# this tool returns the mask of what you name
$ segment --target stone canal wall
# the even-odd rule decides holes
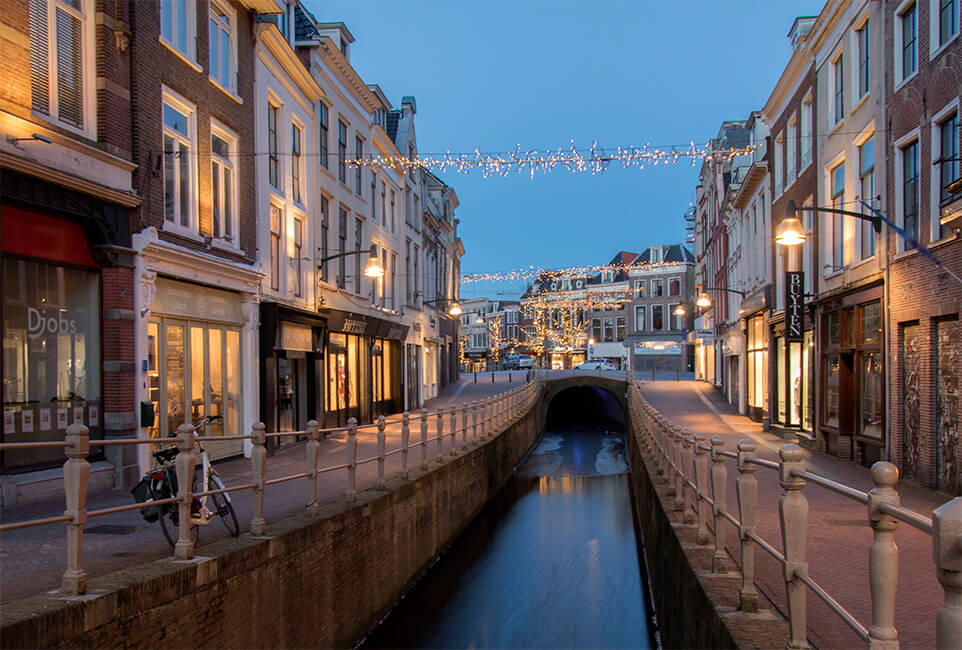
[[[629,457],[637,523],[644,540],[649,576],[662,648],[757,648],[784,647],[787,634],[786,622],[763,605],[757,612],[739,611],[741,574],[730,561],[727,573],[712,573],[713,546],[696,544],[697,525],[683,523],[683,513],[672,508],[673,497],[667,495],[668,484],[653,481],[639,435],[629,418]]]
[[[6,648],[51,647],[208,647],[231,648],[280,647],[350,647],[372,628],[430,563],[480,511],[489,499],[502,487],[542,430],[537,408],[532,410],[499,436],[423,472],[411,472],[410,481],[390,480],[383,491],[360,492],[356,503],[329,504],[319,517],[304,514],[270,525],[265,536],[228,539],[199,549],[201,556],[188,561],[163,560],[90,580],[89,593],[70,600],[56,594],[41,595],[4,606],[0,642]]]

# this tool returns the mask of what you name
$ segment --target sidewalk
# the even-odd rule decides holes
[[[868,524],[866,506],[811,484],[802,491],[809,503],[807,558],[810,576],[866,627],[871,624],[871,595],[869,587],[868,564],[872,532]],[[700,382],[642,381],[639,386],[648,402],[674,423],[709,436],[718,434],[725,436],[725,450],[736,451],[738,439],[751,438],[756,444],[757,456],[777,461],[777,450],[787,441],[763,431],[761,425],[741,415],[706,384]],[[902,648],[935,648],[935,618],[943,596],[932,559],[932,537],[900,522],[895,533],[899,552],[899,583],[896,606],[896,623]],[[808,603],[809,640],[819,648],[864,648],[864,641],[816,596],[809,592]],[[781,552],[782,548],[777,505],[782,493],[775,471],[759,467],[755,473],[759,485],[756,532]],[[806,469],[867,492],[874,487],[868,469],[827,455],[806,453]],[[786,613],[784,579],[781,564],[756,546],[756,584],[781,612]],[[896,485],[903,506],[926,515],[950,498],[907,481]],[[735,483],[738,473],[733,463],[729,463],[727,505],[730,512],[737,514]],[[726,540],[730,556],[739,564],[740,552],[737,529],[729,524]]]
[[[4,532],[0,537],[0,605],[40,592],[58,589],[65,566],[66,540],[63,523]],[[84,534],[84,567],[90,579],[136,564],[171,556],[171,550],[157,523],[146,523],[135,510],[88,519]],[[489,373],[479,373],[476,385],[471,374],[463,376],[461,382],[444,387],[439,395],[424,404],[429,413],[439,408],[448,410],[516,388],[525,383],[525,372],[512,371],[506,372]],[[300,512],[309,501],[309,483],[303,478],[267,487],[265,494],[264,515],[268,525]],[[307,470],[304,441],[282,447],[266,460],[266,479],[295,474]],[[0,519],[5,523],[62,515],[65,507],[61,491],[59,497],[22,506],[0,509]],[[342,501],[347,489],[347,471],[339,470],[321,474],[318,479],[317,497],[320,504]],[[251,460],[241,457],[215,463],[215,467],[227,486],[252,482]],[[87,499],[87,510],[94,510],[133,503],[133,499],[126,487],[90,492]],[[321,440],[319,467],[341,465],[346,459],[346,436]],[[248,530],[252,515],[251,490],[233,493],[232,500],[242,533]],[[359,429],[357,456],[359,462],[377,455],[376,428]],[[205,545],[228,536],[220,518],[215,517],[210,526],[201,529],[196,553],[202,556]],[[356,482],[358,492],[376,486],[377,462],[358,465]],[[387,451],[401,447],[401,424],[385,427]],[[385,478],[399,474],[401,469],[401,454],[394,454],[385,460]],[[443,419],[443,455],[450,459],[450,414],[445,412]],[[411,413],[410,444],[420,441],[421,423],[414,419],[419,413]],[[421,462],[421,447],[410,450],[408,468],[417,469]],[[436,465],[437,442],[428,442],[427,454],[428,465]],[[428,438],[436,435],[437,419],[429,417]],[[459,450],[463,436],[459,433],[457,440]],[[456,425],[461,428],[461,416],[459,412]],[[400,420],[400,413],[386,419]],[[466,438],[470,442],[473,436],[470,430]]]

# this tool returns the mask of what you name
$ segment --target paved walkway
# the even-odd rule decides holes
[[[807,556],[810,576],[867,627],[871,624],[871,600],[868,575],[868,553],[873,534],[867,523],[866,506],[811,484],[803,490],[810,506]],[[724,448],[735,452],[739,438],[753,438],[759,457],[776,460],[778,447],[787,441],[762,431],[762,426],[741,415],[704,382],[641,381],[642,391],[649,403],[676,424],[707,435],[722,434],[726,439]],[[936,578],[931,537],[901,522],[895,534],[899,550],[899,583],[895,618],[902,648],[935,648],[935,617],[944,593]],[[864,648],[864,642],[839,617],[810,592],[808,599],[809,640],[819,648]],[[756,533],[782,551],[777,505],[782,493],[775,471],[760,467],[755,471],[759,485]],[[874,487],[868,469],[822,454],[806,454],[806,469],[869,492]],[[781,612],[786,612],[784,580],[780,563],[756,546],[756,584]],[[907,481],[897,485],[903,507],[927,514],[950,498]],[[735,483],[738,471],[729,463],[728,511],[737,514]],[[726,540],[730,555],[736,560],[740,557],[737,530],[730,524]]]
[[[59,587],[66,557],[64,524],[53,524],[0,533],[0,604]],[[157,523],[146,523],[135,510],[88,519],[84,536],[84,566],[90,579],[130,566],[169,556],[171,551]],[[463,377],[461,382],[445,387],[439,396],[426,402],[427,411],[448,410],[519,387],[525,382],[525,372],[512,371],[491,373],[479,373],[475,384],[473,375]],[[304,478],[267,487],[265,494],[264,515],[268,525],[300,512],[309,501],[309,484]],[[280,448],[266,459],[266,478],[270,479],[307,471],[304,441]],[[0,520],[5,523],[62,515],[65,504],[61,496],[23,506],[0,509]],[[321,474],[318,480],[318,503],[323,504],[343,500],[347,487],[346,469]],[[215,467],[227,486],[253,482],[250,460],[242,457],[215,463]],[[113,488],[88,494],[87,509],[94,510],[133,503],[129,489]],[[346,436],[337,436],[321,441],[319,467],[340,465],[346,461]],[[232,499],[242,532],[247,531],[252,517],[251,492],[246,490],[234,494]],[[376,428],[359,430],[357,461],[377,457]],[[196,554],[203,555],[203,546],[228,535],[219,517],[201,531]],[[369,462],[358,466],[356,484],[359,491],[377,486],[377,462]],[[401,446],[401,425],[386,426],[386,449],[390,451]],[[443,455],[447,459],[451,458],[450,416],[446,411],[443,420]],[[401,469],[401,454],[394,454],[385,460],[385,478],[398,475]],[[410,444],[420,442],[420,422],[411,415]],[[421,461],[421,450],[418,446],[409,452],[409,469],[417,469]],[[431,466],[437,466],[437,442],[429,442],[427,458]],[[437,417],[429,417],[429,439],[437,434]],[[457,439],[459,450],[464,436],[459,433]],[[470,444],[473,433],[469,430],[467,437]],[[459,412],[456,426],[462,426]],[[399,414],[387,420],[401,420]]]

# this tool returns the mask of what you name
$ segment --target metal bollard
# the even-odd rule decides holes
[[[66,504],[65,516],[70,517],[67,523],[67,547],[66,568],[61,581],[61,589],[65,594],[77,595],[85,593],[87,576],[82,564],[83,548],[83,531],[87,516],[86,501],[91,467],[86,459],[89,453],[89,429],[81,424],[75,423],[68,426],[66,430],[66,452],[67,460],[63,467]]]
[[[788,649],[809,649],[806,634],[806,586],[802,579],[807,573],[808,566],[806,559],[808,502],[802,491],[806,481],[793,475],[794,470],[805,471],[804,450],[796,444],[787,444],[780,447],[779,483],[785,492],[779,502],[779,512],[785,561],[784,570],[788,608],[789,630]]]
[[[309,439],[306,445],[307,472],[309,476],[309,486],[308,501],[306,506],[311,508],[312,512],[315,516],[319,514],[319,505],[317,499],[317,486],[319,454],[319,426],[317,420],[311,420],[307,422],[307,427]]]
[[[476,385],[477,381],[477,373],[475,370],[474,375],[474,382]]]
[[[251,535],[263,535],[265,531],[265,522],[263,515],[264,494],[265,490],[266,448],[266,427],[264,423],[258,422],[252,425],[252,432],[253,436],[251,454],[252,474],[255,485],[253,489],[253,512],[250,528]]]
[[[724,456],[719,453],[723,450],[724,442],[724,436],[714,434],[711,438],[711,475],[714,524],[714,548],[712,566],[712,573],[727,573],[725,562],[726,551],[725,544],[727,501],[727,469]]]
[[[402,460],[402,467],[401,478],[407,481],[408,475],[408,457],[409,435],[409,415],[408,411],[404,411],[402,415],[402,421],[401,440],[402,448],[401,452]],[[380,415],[378,423],[379,427],[378,432],[378,488],[383,488],[384,440],[384,418]]]
[[[357,419],[351,416],[348,421],[347,456],[348,486],[347,499],[352,502],[356,500],[356,480],[357,458],[357,440],[356,436],[357,430]]]
[[[491,383],[495,383],[495,374],[493,370],[491,373]]]
[[[422,407],[421,412],[421,453],[422,457],[420,467],[421,471],[426,471],[428,469],[427,458],[427,442],[428,420],[428,414],[426,409]]]
[[[740,591],[740,610],[750,612],[757,611],[759,604],[759,595],[754,585],[754,543],[751,537],[754,533],[755,512],[757,501],[757,481],[755,475],[756,465],[750,461],[754,458],[755,444],[751,439],[741,439],[738,444],[738,453],[737,466],[739,473],[736,484],[740,526],[739,531],[741,546],[742,584]]]
[[[509,372],[509,383],[513,383],[512,377],[512,373]]]
[[[194,470],[197,459],[194,451],[195,441],[195,432],[189,423],[182,423],[177,430],[177,435],[180,440],[177,445],[179,451],[175,459],[176,474],[178,482],[178,518],[179,524],[178,531],[179,535],[174,550],[175,557],[179,559],[189,559],[193,558],[194,543],[190,536],[191,523],[190,525]]]
[[[653,367],[651,370],[651,380],[654,381],[655,379],[655,370]]]

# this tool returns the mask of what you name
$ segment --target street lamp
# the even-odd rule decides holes
[[[784,246],[796,246],[805,242],[806,238],[803,227],[797,216],[798,212],[820,212],[851,216],[871,223],[876,234],[881,233],[882,220],[881,216],[833,208],[809,206],[797,207],[794,201],[788,201],[785,212],[785,216],[776,228],[775,237],[775,242]]]
[[[686,311],[683,305],[679,304],[672,313],[676,316],[683,317],[686,313]]]
[[[707,291],[723,291],[736,294],[744,298],[747,292],[725,288],[702,287],[698,297],[695,302],[698,307],[707,308],[712,305],[712,300]],[[684,315],[684,308],[680,305],[675,311],[676,315],[680,315]],[[678,309],[683,311],[679,314]]]
[[[425,301],[421,304],[426,305],[435,304],[444,301],[450,301],[451,305],[448,308],[447,313],[452,316],[458,316],[463,313],[459,303],[455,300],[442,297],[433,300]]]
[[[369,250],[369,257],[362,273],[366,277],[373,279],[377,279],[383,277],[384,273],[384,269],[381,265],[377,255],[377,248],[376,244],[372,244]],[[357,250],[340,253],[326,257],[318,261],[318,266],[321,266],[327,262],[336,259],[353,255],[362,255],[366,249],[357,249]]]

